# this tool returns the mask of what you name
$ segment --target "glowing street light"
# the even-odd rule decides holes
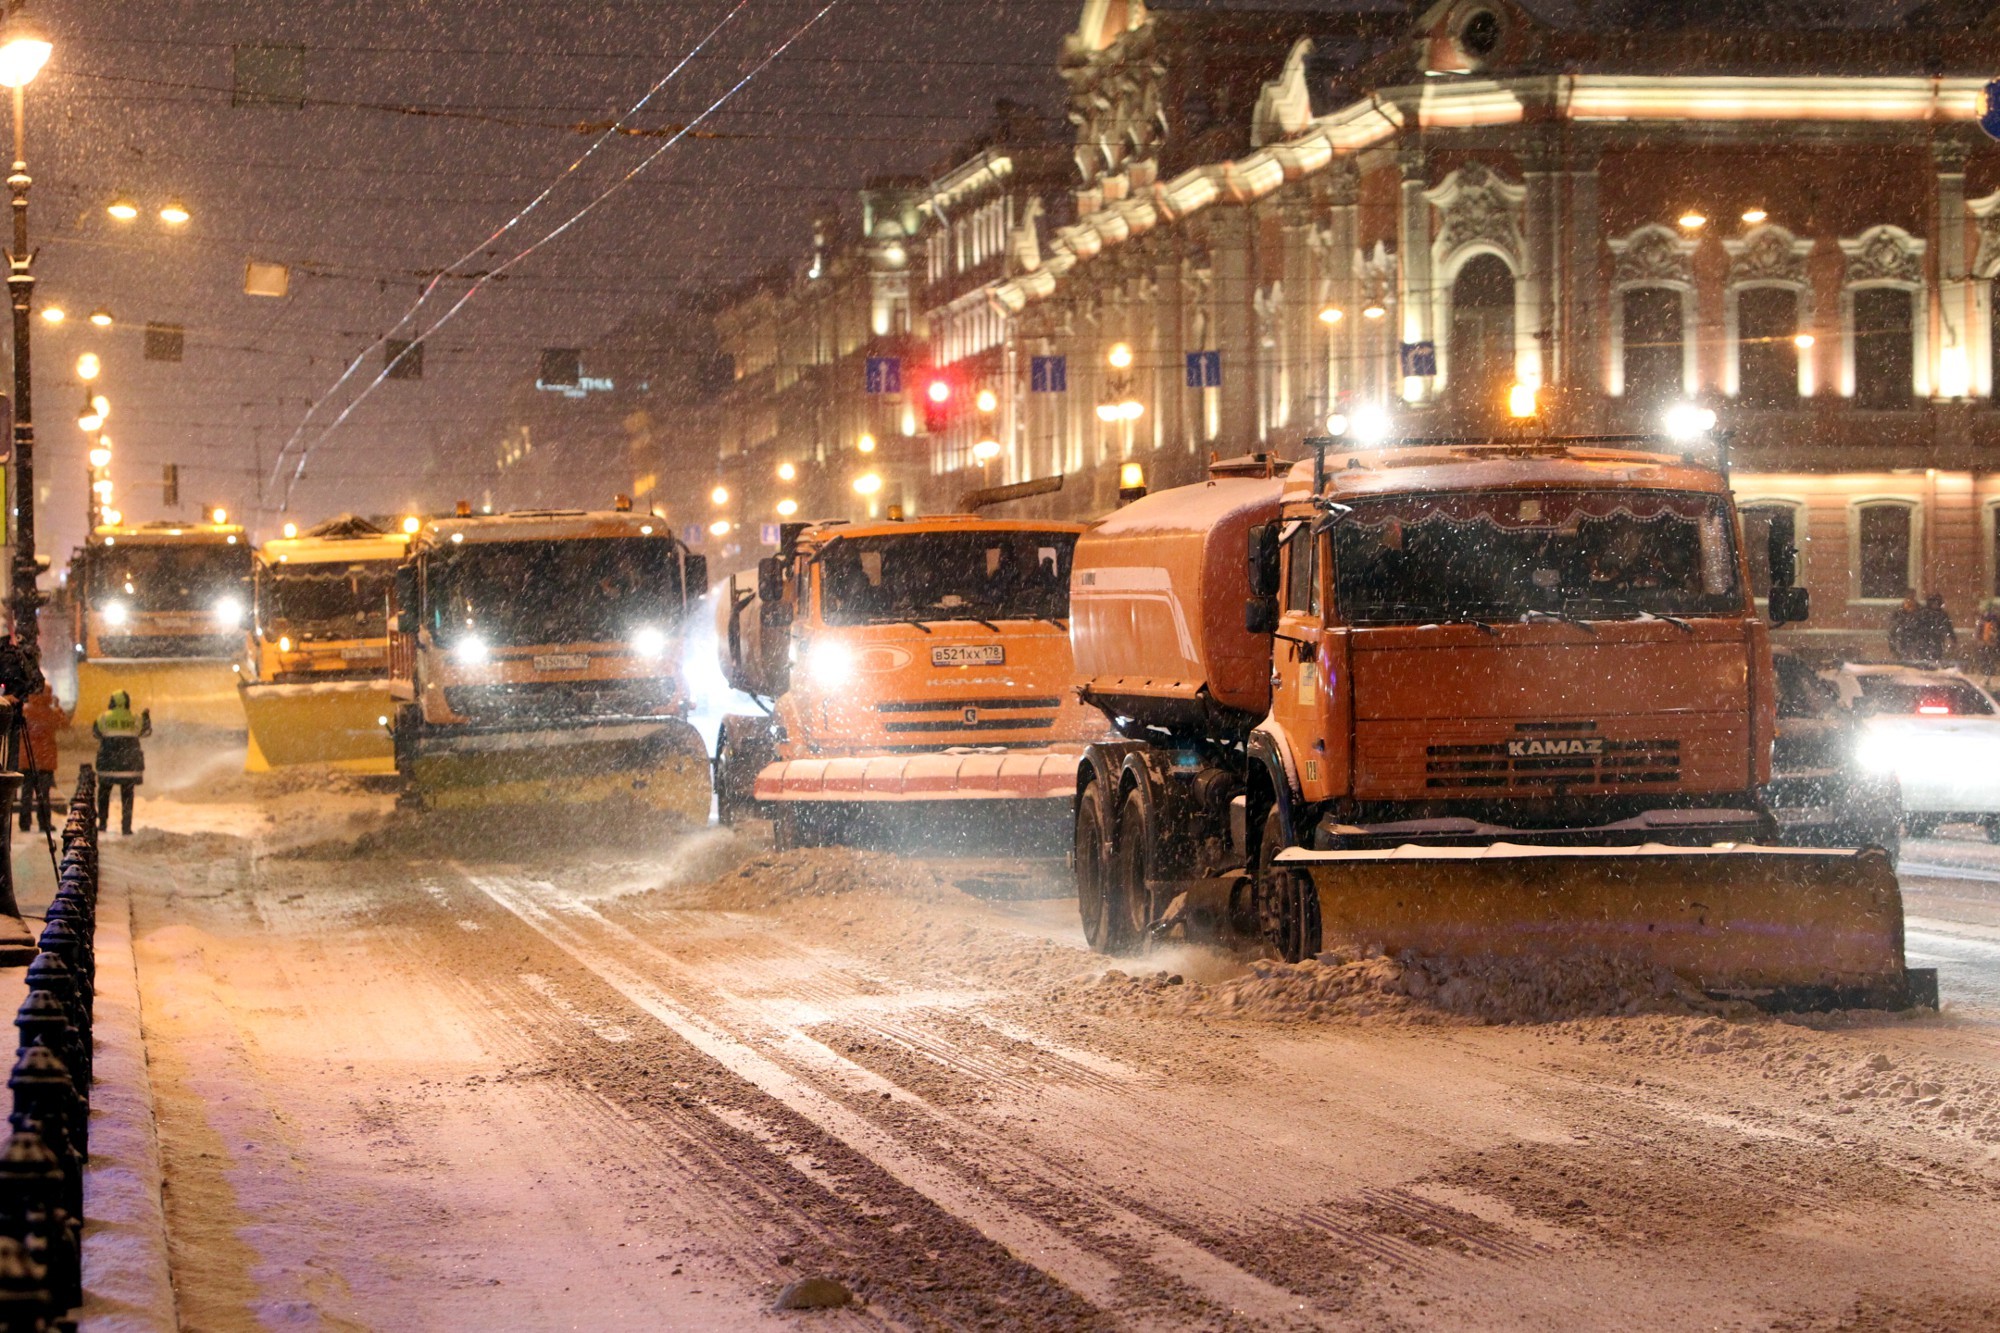
[[[112,460],[112,451],[108,446],[108,442],[104,437],[100,437],[98,445],[89,450],[88,457],[90,464],[93,468],[103,468],[109,466]]]
[[[728,519],[718,519],[710,524],[708,530],[711,535],[719,538],[726,536],[732,531],[732,525]]]
[[[53,325],[62,323],[66,317],[66,313],[60,306],[51,306],[43,308],[42,317],[45,322]]]
[[[777,469],[777,475],[780,480],[789,482],[795,480],[797,475],[797,470],[794,464],[788,461],[780,464]]]
[[[863,454],[871,454],[877,449],[877,439],[871,433],[863,433],[857,438],[856,445],[857,451]]]
[[[991,461],[1002,453],[1002,447],[997,440],[987,439],[978,442],[973,446],[972,455],[976,461],[983,464]]]
[[[92,311],[89,318],[90,323],[98,327],[109,327],[113,322],[113,316],[107,308],[100,307]]]
[[[1807,333],[1800,333],[1793,338],[1794,346],[1801,350],[1808,350],[1815,346],[1816,340],[1813,334]]]
[[[1743,223],[1754,226],[1761,224],[1768,219],[1768,212],[1760,207],[1754,207],[1745,211],[1741,216]]]
[[[776,511],[780,517],[790,517],[798,512],[798,504],[796,500],[789,498],[785,498],[780,500],[776,506]]]
[[[1363,317],[1370,320],[1379,320],[1386,316],[1386,308],[1380,301],[1371,301],[1362,311]]]
[[[1107,357],[1108,364],[1114,369],[1123,370],[1130,368],[1134,361],[1134,352],[1128,343],[1120,342],[1110,348]]]
[[[856,477],[852,483],[852,488],[856,493],[865,497],[877,495],[882,489],[883,481],[879,474],[873,472],[869,472]]]
[[[86,352],[78,357],[75,368],[78,378],[86,382],[95,381],[101,372],[101,361],[96,353]]]
[[[161,221],[171,226],[178,226],[184,224],[190,220],[191,214],[184,205],[177,201],[169,201],[158,210]]]
[[[997,410],[999,401],[996,393],[990,389],[980,389],[977,395],[975,402],[978,412],[989,414]]]
[[[1325,306],[1318,313],[1318,319],[1329,326],[1337,324],[1343,320],[1345,314],[1340,308],[1332,306]]]
[[[1708,220],[1706,216],[1696,211],[1690,210],[1679,217],[1677,224],[1685,230],[1694,231],[1699,230],[1705,226]]]
[[[710,492],[710,498],[713,505],[720,506],[728,504],[730,500],[730,493],[726,487],[718,485]]]
[[[52,53],[52,44],[38,29],[16,14],[0,32],[0,85],[12,89],[22,89],[32,82],[46,64]]]
[[[107,206],[106,211],[112,218],[122,222],[134,221],[139,215],[140,211],[137,205],[130,200],[122,197],[113,201]]]

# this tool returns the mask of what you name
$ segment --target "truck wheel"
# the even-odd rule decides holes
[[[756,813],[755,786],[757,775],[774,756],[768,726],[761,718],[729,716],[723,719],[718,735],[715,768],[718,822],[725,826],[733,826]]]
[[[1087,943],[1098,952],[1110,953],[1109,876],[1111,871],[1112,827],[1102,782],[1091,782],[1079,793],[1074,833],[1074,871],[1080,917]]]
[[[1317,954],[1321,948],[1321,917],[1317,889],[1306,874],[1277,864],[1275,858],[1285,847],[1282,819],[1275,807],[1266,816],[1259,839],[1255,891],[1260,932],[1287,962],[1294,963]]]
[[[1136,788],[1126,794],[1120,809],[1115,841],[1106,882],[1106,913],[1108,924],[1105,952],[1117,954],[1140,952],[1152,923],[1151,896],[1147,881],[1153,850],[1148,836],[1144,795]]]

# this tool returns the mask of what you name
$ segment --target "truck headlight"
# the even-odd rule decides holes
[[[808,671],[814,683],[822,688],[833,689],[844,685],[851,681],[855,671],[855,658],[852,650],[846,643],[836,640],[824,640],[813,645],[808,654]]]
[[[219,624],[227,628],[240,628],[243,622],[244,608],[241,598],[231,595],[225,595],[215,602],[213,608],[214,617]]]
[[[642,658],[657,659],[665,655],[667,648],[667,635],[657,627],[645,626],[636,630],[631,637],[631,645],[634,652]]]
[[[123,627],[129,619],[128,609],[123,602],[112,601],[104,604],[100,612],[103,621],[108,627]]]
[[[489,655],[489,646],[483,637],[473,634],[467,634],[457,640],[452,649],[452,658],[461,665],[479,665],[487,662]]]

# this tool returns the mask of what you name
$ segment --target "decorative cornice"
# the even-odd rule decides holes
[[[1692,258],[1698,243],[1683,238],[1664,226],[1650,225],[1608,243],[1615,257],[1614,284],[1620,286],[1668,285],[1689,287],[1693,285]]]
[[[1883,225],[1872,228],[1857,238],[1839,240],[1840,247],[1847,258],[1845,281],[1850,285],[1874,282],[1889,282],[1914,286],[1922,285],[1925,242],[1894,226]]]
[[[1813,247],[1813,241],[1796,239],[1787,229],[1774,225],[1763,225],[1744,238],[1724,240],[1723,245],[1732,259],[1727,281],[1732,285],[1759,283],[1780,283],[1802,287],[1807,284],[1807,259]]]
[[[1517,260],[1522,253],[1519,212],[1526,193],[1525,185],[1506,181],[1481,162],[1471,161],[1458,168],[1439,186],[1424,193],[1424,198],[1439,209],[1443,218],[1432,250],[1442,258],[1471,246],[1485,244],[1498,249]]]

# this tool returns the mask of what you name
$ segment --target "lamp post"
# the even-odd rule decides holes
[[[7,284],[13,307],[14,447],[13,501],[16,513],[10,606],[21,645],[32,661],[39,654],[38,612],[42,600],[37,585],[39,568],[35,553],[31,352],[32,257],[28,233],[28,193],[31,183],[25,160],[25,90],[46,63],[53,49],[49,40],[20,16],[20,0],[10,0],[4,27],[0,27],[0,85],[13,90],[14,158],[8,181],[13,217],[12,245],[8,255]]]

